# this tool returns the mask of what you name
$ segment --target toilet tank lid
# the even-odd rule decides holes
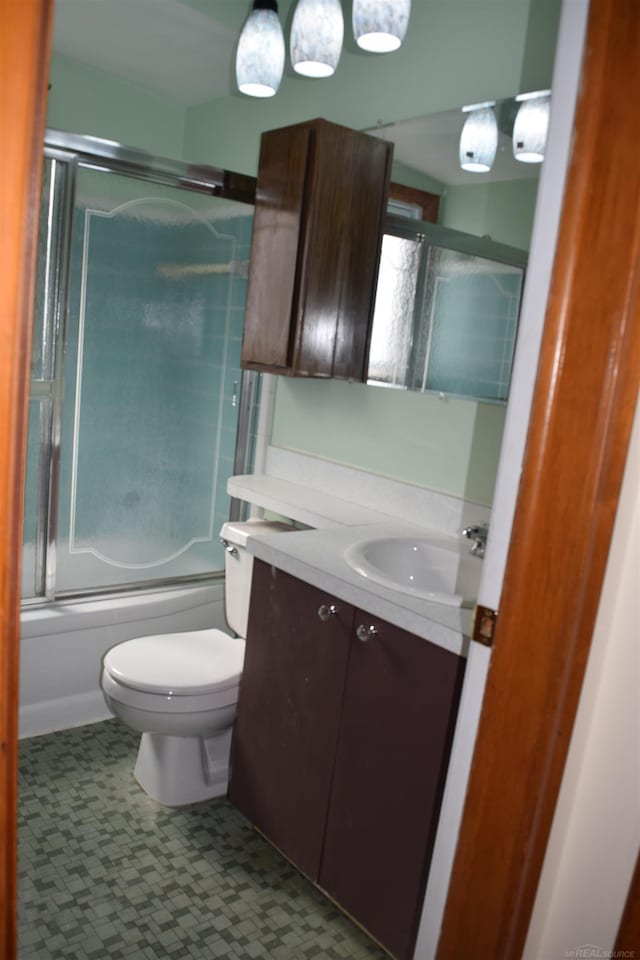
[[[279,521],[269,521],[254,519],[249,521],[235,522],[229,521],[224,523],[220,532],[220,537],[224,540],[234,545],[245,548],[248,540],[252,536],[277,532],[289,532],[296,529],[289,524]]]
[[[238,685],[242,670],[245,645],[243,638],[233,637],[217,629],[210,629],[137,638],[118,644],[104,656],[103,667],[117,682],[133,689],[170,696],[204,694]]]

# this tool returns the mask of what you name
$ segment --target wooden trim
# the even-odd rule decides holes
[[[635,956],[634,952],[640,945],[640,854],[638,855],[625,906],[618,931],[614,948],[614,955],[623,956],[626,950],[628,956]]]
[[[637,162],[637,118],[640,107],[640,21],[636,0],[592,0],[570,166],[526,453],[495,640],[457,852],[437,959],[480,957],[521,958],[573,727],[603,579],[636,402],[640,370],[640,169]]]
[[[438,219],[440,200],[440,196],[432,193],[400,184],[392,181],[389,188],[389,199],[415,205],[421,209],[421,219],[426,222],[438,223]]]
[[[0,62],[2,173],[0,179],[1,243],[0,264],[0,862],[0,955],[6,960],[16,958],[17,697],[18,693],[20,570],[16,558],[21,556],[24,461],[26,438],[26,409],[30,356],[30,340],[40,183],[53,0],[28,0],[3,4],[0,27]]]

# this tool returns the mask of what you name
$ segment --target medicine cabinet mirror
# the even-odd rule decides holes
[[[498,403],[507,401],[540,164],[517,162],[512,155],[512,129],[518,105],[514,99],[496,103],[499,136],[495,162],[489,172],[480,174],[460,170],[457,147],[466,114],[456,109],[367,131],[394,142],[394,179],[398,179],[398,168],[422,189],[440,195],[437,223],[423,222],[420,210],[409,204],[391,203],[385,224],[367,374],[368,384],[466,397]]]

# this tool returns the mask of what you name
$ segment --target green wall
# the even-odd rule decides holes
[[[272,440],[275,445],[351,465],[373,473],[487,504],[491,504],[505,412],[504,406],[475,403],[451,397],[441,399],[434,393],[423,394],[341,381],[293,380],[282,378],[278,384]]]
[[[529,249],[538,185],[538,179],[525,179],[482,184],[448,187],[441,202],[440,222],[445,226],[480,236],[489,236],[492,240],[525,250]]]
[[[79,134],[87,134],[117,141],[127,146],[141,148],[157,155],[178,158],[182,157],[186,112],[183,106],[171,103],[140,86],[58,54],[53,54],[50,75],[51,87],[48,104],[47,126]]]

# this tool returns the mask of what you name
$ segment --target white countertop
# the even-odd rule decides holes
[[[316,528],[360,525],[388,520],[393,518],[378,511],[298,483],[272,476],[262,474],[233,476],[228,481],[227,488],[230,495],[303,524]]]
[[[444,539],[456,549],[468,550],[468,543],[452,533],[452,512],[447,499],[425,492],[430,501],[423,510],[422,492],[394,481],[385,488],[386,481],[352,470],[345,483],[344,468],[329,467],[341,470],[339,491],[351,493],[352,499],[336,495],[337,483],[322,488],[324,464],[318,460],[316,472],[311,457],[299,458],[301,481],[268,474],[232,476],[226,488],[232,496],[312,528],[284,533],[264,533],[249,537],[247,548],[252,555],[344,601],[459,655],[466,655],[470,641],[473,610],[429,601],[372,581],[354,570],[344,559],[345,550],[359,541],[383,537],[412,537]],[[373,482],[381,487],[365,506],[355,498],[362,492],[362,500]],[[404,508],[412,516],[427,516],[427,523],[419,525],[397,513]],[[432,518],[443,521],[444,530],[428,524]],[[374,508],[382,506],[387,512]]]
[[[467,655],[472,616],[472,610],[427,601],[381,585],[365,578],[350,567],[344,559],[344,553],[350,545],[373,537],[424,536],[431,533],[436,537],[443,536],[405,523],[393,521],[366,525],[264,534],[249,538],[247,548],[252,555],[344,601],[459,655]]]

